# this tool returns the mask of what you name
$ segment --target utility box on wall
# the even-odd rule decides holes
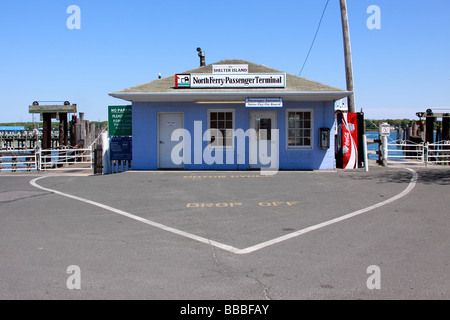
[[[320,140],[319,145],[320,149],[322,149],[326,150],[330,148],[330,129],[328,128],[320,128],[319,131]]]

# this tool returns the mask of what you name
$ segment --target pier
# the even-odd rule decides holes
[[[81,170],[92,169],[94,163],[93,156],[97,152],[99,144],[101,150],[101,140],[97,139],[103,130],[95,124],[84,119],[84,113],[80,112],[79,116],[72,114],[70,123],[68,120],[68,114],[77,112],[77,106],[66,101],[62,104],[56,105],[41,105],[36,101],[29,107],[30,113],[40,113],[43,124],[43,129],[25,130],[25,127],[0,127],[0,172],[13,172],[59,170]],[[55,117],[59,122],[58,129],[52,128],[52,121]],[[103,165],[98,162],[98,166]]]
[[[24,132],[14,133],[0,132],[0,150],[9,150],[13,149],[17,150],[32,149],[40,148],[42,147],[41,143],[42,139],[42,133],[38,133],[31,131],[22,131]],[[59,136],[58,132],[52,132],[51,137],[50,148],[59,148]]]
[[[446,166],[450,165],[450,113],[436,113],[427,108],[426,112],[418,112],[419,121],[412,120],[406,127],[391,127],[389,131],[397,133],[395,140],[387,136],[383,137],[380,130],[379,139],[367,139],[367,144],[378,144],[380,149],[370,151],[370,154],[377,154],[378,158],[377,163],[385,166],[392,163],[402,163]]]

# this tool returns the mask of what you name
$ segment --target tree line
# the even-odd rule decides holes
[[[395,119],[375,120],[365,119],[366,130],[375,131],[373,130],[378,130],[381,125],[381,123],[387,123],[391,125],[393,127],[403,128],[403,129],[407,128],[410,124],[412,120],[408,119]]]

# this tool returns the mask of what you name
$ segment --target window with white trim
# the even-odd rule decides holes
[[[219,110],[215,109],[213,110],[208,110],[208,129],[210,129],[209,141],[212,147],[216,147],[233,148],[234,142],[234,110]]]
[[[286,128],[287,132],[287,149],[293,149],[312,148],[312,128],[313,119],[312,110],[287,110],[287,124]]]

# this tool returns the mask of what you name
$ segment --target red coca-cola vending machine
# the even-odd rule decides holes
[[[364,128],[364,117],[363,113],[348,113],[338,112],[337,117],[336,153],[336,167],[342,169],[351,169],[364,168],[365,166],[363,142]]]

